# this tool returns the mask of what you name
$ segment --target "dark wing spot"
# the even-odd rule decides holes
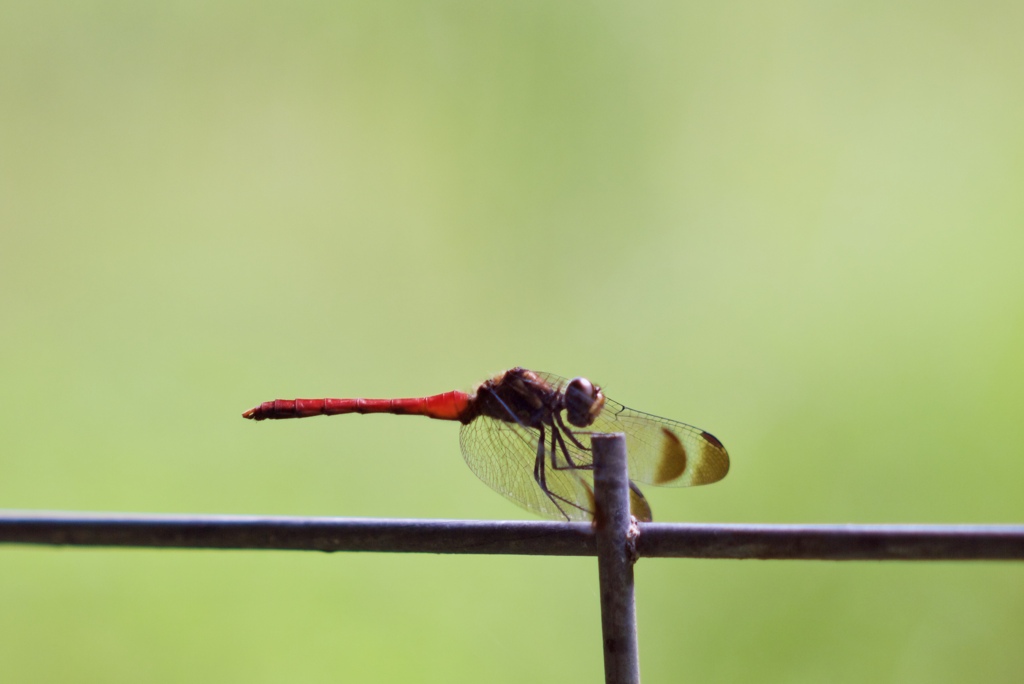
[[[581,485],[583,486],[585,495],[587,499],[588,510],[594,513],[597,509],[595,496],[592,488],[586,481],[580,480]]]
[[[671,430],[662,427],[663,437],[660,462],[659,462],[652,482],[657,485],[670,482],[681,476],[686,469],[687,461],[687,453],[681,441]]]
[[[701,437],[708,442],[719,449],[724,451],[724,445],[715,437],[711,434],[703,430]]]
[[[691,484],[698,485],[716,482],[725,477],[729,470],[729,457],[722,443],[710,433],[702,432],[701,435],[705,442],[700,450],[699,456],[694,465]]]
[[[636,486],[631,483],[630,492],[630,507],[631,515],[636,518],[638,522],[651,522],[653,519],[652,511],[646,499],[642,493]]]

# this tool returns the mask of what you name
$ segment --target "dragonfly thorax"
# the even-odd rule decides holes
[[[476,414],[486,416],[507,422],[517,423],[532,428],[539,428],[552,423],[551,414],[561,409],[560,394],[535,373],[521,368],[514,368],[485,382],[477,389],[475,400]]]
[[[476,414],[484,415],[504,421],[518,423],[531,428],[540,428],[546,425],[553,426],[561,412],[565,411],[565,420],[574,427],[584,428],[592,425],[605,406],[605,398],[600,388],[585,378],[577,377],[562,386],[552,385],[542,376],[532,371],[516,367],[482,384],[478,389],[475,402]]]

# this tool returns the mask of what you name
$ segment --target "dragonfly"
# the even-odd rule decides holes
[[[606,397],[600,387],[582,376],[567,380],[557,375],[516,367],[493,376],[468,393],[456,390],[425,397],[385,399],[337,398],[278,400],[264,402],[241,415],[252,420],[301,418],[322,415],[386,413],[461,422],[460,447],[467,465],[484,483],[525,509],[548,519],[589,522],[594,517],[593,462],[590,439],[593,434],[623,432],[627,442],[631,514],[641,523],[653,520],[651,508],[637,484],[686,487],[713,483],[727,476],[730,458],[723,444],[712,434],[690,425],[633,410]]]

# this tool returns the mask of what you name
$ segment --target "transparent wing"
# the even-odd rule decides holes
[[[544,492],[536,480],[534,473],[540,431],[519,425],[482,416],[463,426],[460,432],[460,443],[463,455],[471,470],[490,487],[527,510],[549,519],[590,521],[593,509],[593,495],[589,470],[567,468],[559,469],[550,467],[550,431],[546,431],[545,458],[545,484],[555,499]],[[568,464],[560,454],[556,461],[560,466]],[[590,460],[588,455],[583,465],[589,465]]]
[[[694,486],[716,482],[725,477],[729,469],[729,457],[723,445],[711,434],[689,425],[632,410],[607,399],[604,409],[589,429],[598,432],[622,432],[626,435],[631,478],[639,482],[661,486]]]
[[[712,483],[725,477],[729,469],[729,455],[719,440],[709,433],[693,426],[630,409],[607,398],[604,407],[593,424],[582,432],[575,432],[577,439],[589,448],[588,432],[623,432],[626,436],[631,480],[661,486],[693,486]],[[555,388],[563,388],[569,382],[561,377],[546,373],[537,373]]]

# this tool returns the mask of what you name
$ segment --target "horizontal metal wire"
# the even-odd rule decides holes
[[[641,527],[638,549],[641,556],[688,558],[842,560],[1024,560],[1024,525],[858,525],[684,524],[650,523]]]
[[[593,556],[596,548],[590,524],[548,522],[338,518],[317,518],[272,516],[185,515],[0,511],[0,542],[29,544],[195,548],[447,553]]]
[[[552,522],[373,519],[199,515],[172,515],[23,511],[0,511],[0,543],[85,546],[439,553],[444,554],[496,554],[578,556],[596,556],[594,533],[589,524]],[[637,547],[640,557],[838,560],[1024,560],[1024,525],[809,525],[641,523]]]

